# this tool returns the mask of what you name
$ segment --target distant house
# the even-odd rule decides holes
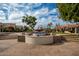
[[[16,24],[12,23],[0,23],[0,32],[3,32],[4,27],[5,28],[10,31],[12,31],[14,28],[15,30]]]
[[[68,24],[64,25],[60,26],[61,25],[57,26],[56,27],[55,29],[58,31],[68,31],[72,33],[79,33],[79,24]]]
[[[13,23],[3,23],[3,26],[6,27],[14,27],[14,29],[16,25]]]

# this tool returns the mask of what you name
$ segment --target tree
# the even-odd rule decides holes
[[[66,4],[60,3],[62,4],[57,4],[59,10],[60,18],[63,18],[61,19],[71,21],[75,22],[79,22],[79,4],[77,3],[64,3]],[[75,28],[75,34],[77,32],[77,28]]]
[[[29,24],[29,27],[33,30],[34,27],[36,23],[35,20],[37,19],[33,16],[31,16],[25,15],[27,16],[23,16],[22,22],[25,22],[28,26]]]
[[[64,19],[65,20],[72,21],[72,20],[76,22],[78,22],[79,20],[79,4],[77,3],[60,3],[62,4],[57,4],[57,6],[59,10],[60,18]]]

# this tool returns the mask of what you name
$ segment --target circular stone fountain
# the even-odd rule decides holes
[[[53,42],[53,37],[51,36],[33,36],[29,37],[25,36],[25,39],[26,43],[31,44],[52,44]]]
[[[47,36],[45,32],[41,30],[37,30],[39,31],[34,31],[33,35],[31,36],[25,36],[25,39],[26,43],[31,44],[52,44],[53,42],[53,36],[51,35]]]

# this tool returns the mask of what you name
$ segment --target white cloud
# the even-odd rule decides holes
[[[6,18],[4,16],[0,16],[0,20],[4,20]]]
[[[8,6],[8,4],[7,3],[3,3],[0,5],[4,6]]]
[[[50,14],[54,14],[58,13],[58,8],[56,8],[52,9],[49,13]]]
[[[41,3],[36,3],[35,2],[34,7],[38,7],[42,5]]]
[[[8,7],[3,6],[5,7],[2,8],[8,10]]]
[[[30,7],[38,7],[42,5],[41,3],[28,3],[27,5]]]
[[[0,10],[0,16],[4,16],[5,14],[3,10]]]
[[[24,25],[24,23],[22,23],[22,16],[25,14],[23,12],[19,11],[15,11],[11,12],[11,13],[8,20],[9,23],[16,23],[18,25]]]
[[[31,15],[34,13],[30,10],[25,13],[30,16]]]
[[[44,16],[48,15],[49,9],[47,8],[42,8],[38,10],[32,15],[37,16]]]
[[[49,9],[47,8],[44,9],[40,9],[38,12],[37,11],[35,15],[38,16],[42,16],[40,15],[44,16],[48,15],[48,17],[44,18],[38,18],[40,19],[36,21],[37,23],[35,28],[38,28],[40,25],[41,24],[44,26],[51,22],[53,23],[54,27],[56,24],[56,23],[60,22],[59,23],[63,21],[61,19],[60,21],[57,15],[53,15],[51,16],[48,14],[56,14],[57,12],[57,8],[55,8],[49,11]],[[54,20],[56,22],[52,22]],[[43,14],[41,13],[46,12]],[[40,12],[39,13],[39,11],[40,11]]]
[[[35,16],[38,20],[39,18],[40,17],[49,16],[51,14],[56,14],[57,12],[57,8],[55,8],[51,10],[50,10],[46,7],[47,8],[42,8],[35,11],[28,11],[27,14],[30,15]],[[57,17],[57,15],[52,15],[52,19],[53,18]]]
[[[18,25],[23,24],[21,18],[24,14],[26,14],[34,16],[38,19],[36,21],[38,26],[40,24],[41,25],[42,24],[43,26],[43,23],[45,27],[47,23],[50,22],[52,21],[50,20],[58,20],[56,15],[52,16],[49,15],[51,14],[55,14],[59,11],[56,11],[59,9],[55,8],[51,10],[47,7],[39,8],[41,9],[32,10],[33,8],[38,7],[42,5],[41,3],[36,3],[38,4],[34,3],[36,4],[32,3],[34,4],[30,3],[29,3],[25,5],[23,2],[23,4],[19,4],[13,3],[15,4],[11,3],[12,4],[3,4],[3,8],[7,10],[8,10],[8,17],[9,15],[8,19],[10,20],[6,20],[3,22],[6,22],[17,23]],[[4,20],[5,18],[5,13],[2,11],[0,11],[0,13],[4,15],[4,17],[2,17]],[[21,10],[16,7],[20,7],[18,8],[23,7],[25,7]],[[46,18],[43,16],[48,16]],[[8,7],[7,8],[7,6],[8,6]],[[26,11],[23,11],[24,10]],[[0,19],[1,19],[1,18],[0,18]]]
[[[10,14],[9,19],[10,20],[15,20],[15,18],[20,18],[25,14],[22,12],[18,11],[16,12],[14,11]]]
[[[49,9],[47,8],[43,8],[33,11],[29,9],[26,13],[27,15],[31,15],[36,17],[37,18],[45,16],[47,16],[49,12]]]
[[[27,24],[22,22],[17,22],[16,25],[27,26]]]
[[[0,23],[1,22],[5,19],[7,18],[5,18],[5,14],[1,9],[0,11],[0,21],[1,19]]]
[[[37,17],[37,21],[36,19],[37,25],[36,23],[35,29],[39,27],[41,24],[43,27],[47,26],[48,23],[52,22],[55,27],[55,24],[57,23],[51,21],[53,20],[57,21],[55,22],[61,22],[57,16],[58,15],[54,15],[50,16],[50,14],[56,14],[57,12],[57,8],[55,8],[51,10],[50,10],[47,8],[42,8],[38,10],[37,10],[33,15]],[[41,16],[42,16],[42,18],[38,18]],[[44,17],[44,16],[48,16],[49,17]],[[59,20],[60,21],[58,21],[58,20]]]
[[[20,4],[14,3],[10,3],[9,6],[14,7],[18,6]]]
[[[34,28],[34,29],[38,29],[38,27],[43,26],[41,27],[46,28],[48,23],[52,21],[48,19],[50,18],[49,17],[47,18],[43,17],[45,18],[41,18],[38,20],[36,20],[37,23],[35,27]]]

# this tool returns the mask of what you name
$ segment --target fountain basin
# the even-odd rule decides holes
[[[25,36],[25,42],[29,44],[52,44],[53,42],[53,36],[31,36],[29,37]]]

